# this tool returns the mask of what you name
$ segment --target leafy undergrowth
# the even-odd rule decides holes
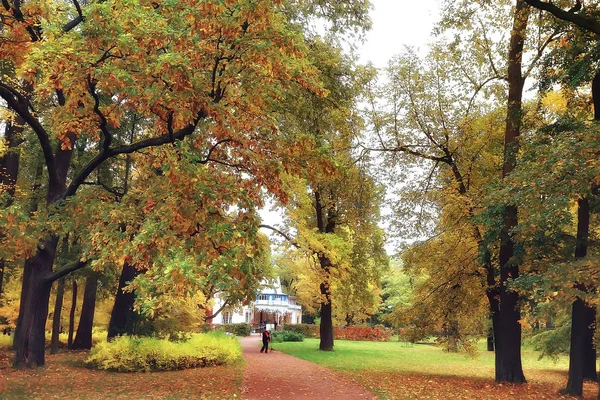
[[[573,399],[557,393],[565,386],[568,367],[568,358],[562,358],[556,363],[546,359],[538,360],[538,352],[527,350],[522,351],[524,370],[528,383],[524,385],[498,384],[494,382],[494,354],[482,350],[477,358],[471,358],[461,354],[450,354],[435,346],[423,345],[411,345],[395,342],[359,342],[336,340],[334,352],[318,352],[318,339],[307,339],[301,343],[276,343],[276,349],[313,362],[338,371],[361,383],[384,399],[412,400],[429,399],[517,399],[522,400],[555,399]],[[585,383],[584,399],[596,399],[598,389],[596,383]]]
[[[242,382],[244,364],[240,361],[230,365],[165,372],[131,373],[123,373],[94,370],[84,367],[84,359],[88,356],[88,352],[65,352],[47,356],[46,366],[37,370],[15,370],[10,367],[11,353],[3,350],[0,353],[0,398],[9,400],[18,399],[84,399],[89,400],[112,399],[139,399],[144,398],[163,399],[233,399],[239,395]]]

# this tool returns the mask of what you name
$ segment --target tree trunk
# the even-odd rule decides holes
[[[35,256],[25,261],[24,279],[28,276],[27,283],[23,282],[24,288],[27,284],[25,300],[20,310],[18,325],[14,340],[15,360],[15,367],[37,367],[45,364],[45,326],[48,314],[48,308],[52,283],[46,279],[51,272],[57,246],[58,238],[54,236],[43,243]]]
[[[583,375],[584,379],[596,381],[598,379],[597,368],[597,352],[594,343],[594,333],[596,321],[596,309],[586,304],[585,327],[584,350],[584,356]]]
[[[487,351],[493,352],[494,350],[494,335],[493,326],[491,326],[488,328],[487,337]]]
[[[595,318],[595,309],[586,305],[583,299],[577,298],[573,304],[572,309],[572,318],[568,381],[564,392],[571,395],[577,396],[581,396],[583,392],[583,381],[586,374],[592,379],[596,379],[596,353],[594,349],[593,337],[593,333]],[[579,259],[584,258],[587,254],[589,231],[590,217],[589,198],[583,197],[578,200],[578,216],[577,233],[575,253],[575,259]],[[581,284],[576,284],[576,288],[582,291],[587,291],[585,286]]]
[[[318,258],[321,269],[324,273],[324,279],[320,284],[321,301],[320,308],[320,341],[319,350],[332,351],[334,346],[334,342],[332,314],[331,289],[329,283],[330,271],[333,266],[330,259],[324,253],[319,253]],[[315,190],[315,207],[318,231],[322,233],[334,233],[336,224],[336,214],[333,203],[327,207],[327,213],[323,212],[325,207],[319,190]]]
[[[320,285],[321,293],[325,300],[321,302],[320,309],[320,341],[319,350],[332,351],[334,346],[334,342],[332,318],[332,307],[330,295],[331,295],[329,286],[324,281]]]
[[[91,349],[92,345],[92,332],[95,309],[98,281],[98,277],[96,273],[90,273],[86,279],[82,309],[76,336],[71,349]]]
[[[64,279],[58,280],[58,283],[54,310],[53,317],[53,321],[51,343],[51,348],[50,353],[54,354],[58,353],[59,347],[59,337],[61,322],[62,304],[63,306],[64,288],[65,284]]]
[[[4,207],[8,207],[13,203],[19,169],[20,155],[18,147],[23,141],[22,135],[25,122],[18,114],[14,119],[14,123],[7,121],[5,128],[5,142],[8,148],[6,152],[0,157],[0,185],[3,189],[3,193],[5,193],[6,199],[0,206]],[[5,260],[0,257],[0,298],[3,292],[3,283],[6,264]],[[0,241],[3,236],[0,232]]]
[[[519,298],[516,292],[508,290],[507,283],[509,279],[516,279],[519,274],[518,265],[514,259],[514,243],[510,233],[517,225],[517,206],[509,204],[505,206],[499,256],[500,272],[498,326],[498,330],[495,330],[496,350],[496,381],[501,382],[522,383],[526,381],[523,372],[521,358],[521,334]],[[512,172],[516,165],[518,147],[518,138],[520,134],[524,80],[522,73],[522,57],[530,8],[523,0],[517,0],[515,9],[508,56],[508,95],[504,153],[504,159],[502,173],[503,180]]]
[[[49,278],[52,271],[57,249],[58,237],[53,235],[39,246],[35,255],[25,261],[23,289],[26,289],[25,301],[21,304],[17,321],[17,328],[18,336],[15,336],[14,346],[15,352],[15,365],[35,368],[45,364],[45,325],[47,318],[52,282]],[[46,205],[51,205],[60,199],[66,187],[67,174],[72,156],[72,149],[62,148],[60,143],[55,152],[53,171],[46,169],[49,176],[48,191],[46,197]],[[69,138],[73,144],[76,138],[74,134],[69,134]]]
[[[133,308],[135,300],[135,293],[131,292],[123,292],[123,288],[138,275],[137,269],[126,261],[123,264],[122,272],[119,281],[117,292],[115,296],[115,302],[111,314],[108,331],[108,340],[120,335],[127,334],[131,334],[133,331],[133,325],[134,313]]]
[[[572,322],[570,351],[569,364],[569,372],[567,386],[563,392],[575,396],[582,396],[583,388],[583,373],[584,359],[585,337],[585,329],[583,321],[585,321],[586,307],[584,301],[578,298],[573,304],[572,309]]]
[[[75,317],[77,298],[77,282],[73,280],[72,291],[72,302],[69,319],[69,324],[68,345],[68,349],[72,349],[74,331]]]

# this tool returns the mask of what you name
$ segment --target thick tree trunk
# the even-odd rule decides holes
[[[586,373],[592,379],[596,379],[596,354],[593,341],[595,316],[595,309],[586,305],[583,299],[577,298],[573,304],[572,309],[572,318],[568,381],[564,392],[576,396],[581,396],[583,391],[583,383]],[[578,218],[577,233],[575,253],[575,259],[579,259],[584,258],[587,254],[590,218],[589,198],[583,197],[578,200]],[[586,292],[586,287],[581,284],[576,284],[576,288],[582,291]]]
[[[92,345],[92,332],[95,309],[98,281],[98,276],[94,273],[90,273],[86,279],[82,309],[76,336],[71,349],[91,349]]]
[[[324,273],[325,278],[320,284],[321,301],[320,310],[320,341],[319,350],[332,351],[334,347],[334,341],[332,317],[332,307],[331,290],[329,282],[330,272],[333,267],[330,259],[325,254],[321,253],[318,256],[321,269]],[[318,231],[324,233],[334,233],[336,224],[336,213],[333,201],[327,207],[327,213],[323,212],[327,206],[324,203],[319,190],[315,190],[315,207]]]
[[[59,337],[61,322],[61,317],[62,309],[64,294],[64,288],[65,284],[64,279],[58,280],[58,283],[53,318],[51,345],[50,353],[54,354],[58,353],[59,347]]]
[[[47,317],[52,282],[49,278],[52,272],[57,249],[58,237],[53,235],[39,246],[35,255],[25,261],[23,289],[26,289],[25,301],[21,304],[17,324],[17,333],[14,343],[15,355],[15,366],[37,367],[45,364],[45,325]],[[47,170],[49,177],[48,189],[46,200],[48,206],[59,200],[64,193],[68,170],[72,156],[72,149],[63,149],[59,143],[55,152],[53,170]],[[69,134],[70,143],[75,143],[75,135]]]
[[[35,256],[25,261],[25,273],[28,277],[28,283],[24,282],[23,286],[27,285],[25,300],[20,312],[14,344],[15,358],[14,364],[18,367],[37,367],[45,364],[45,326],[48,314],[48,308],[52,283],[46,279],[52,270],[58,240],[55,236],[51,238],[43,243],[43,247],[39,248]]]
[[[584,346],[584,356],[583,375],[584,379],[592,380],[594,381],[598,379],[597,368],[597,352],[594,343],[594,333],[596,321],[596,308],[586,305],[585,331]]]
[[[508,290],[507,283],[509,279],[516,279],[519,274],[518,265],[514,259],[514,242],[510,235],[513,228],[517,227],[517,208],[513,205],[506,205],[504,214],[499,256],[500,272],[498,328],[495,332],[496,346],[496,381],[501,382],[522,383],[526,381],[522,370],[521,353],[521,334],[519,298],[516,292]],[[503,168],[502,173],[503,180],[512,172],[516,165],[518,147],[518,138],[520,134],[524,80],[522,73],[522,57],[530,8],[523,0],[517,0],[515,9],[508,56],[508,95]]]
[[[124,292],[123,289],[128,283],[133,280],[138,273],[137,269],[132,265],[125,261],[123,265],[122,272],[119,281],[117,292],[115,296],[115,302],[111,314],[108,331],[108,340],[120,335],[127,334],[131,334],[133,331],[133,325],[134,313],[133,308],[135,300],[135,293],[131,292]]]
[[[320,311],[320,341],[319,350],[332,351],[334,347],[334,342],[332,318],[332,306],[329,286],[323,282],[320,285],[321,293],[325,300],[321,302]]]
[[[583,373],[584,359],[585,337],[585,328],[584,324],[586,311],[584,300],[578,299],[573,303],[572,310],[572,322],[570,351],[569,364],[569,372],[567,386],[564,391],[565,393],[576,396],[582,396],[583,388]]]
[[[73,339],[74,333],[75,317],[77,298],[77,282],[73,280],[72,291],[72,301],[70,313],[69,318],[69,325],[68,344],[68,348],[72,350]]]

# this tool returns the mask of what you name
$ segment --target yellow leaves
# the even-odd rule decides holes
[[[551,112],[557,115],[562,115],[566,112],[568,108],[567,103],[567,97],[560,91],[551,91],[546,94],[542,100],[542,104]]]

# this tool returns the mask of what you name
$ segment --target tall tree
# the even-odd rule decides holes
[[[248,140],[258,126],[269,126],[269,119],[263,107],[276,99],[281,88],[297,85],[314,88],[313,72],[302,60],[301,38],[289,26],[275,3],[259,1],[237,1],[229,7],[221,2],[206,2],[200,7],[193,2],[162,3],[158,4],[141,1],[126,4],[111,1],[93,2],[81,7],[79,3],[49,2],[47,7],[21,7],[21,2],[3,2],[0,11],[3,22],[1,58],[10,61],[18,72],[19,82],[29,82],[33,88],[31,100],[24,96],[23,84],[3,78],[0,82],[0,96],[33,130],[43,151],[47,175],[47,208],[53,208],[74,195],[92,174],[107,160],[144,149],[182,140],[196,131],[202,121],[202,129],[206,134],[195,141],[201,149],[235,134],[235,144],[258,153],[274,147],[263,141],[264,146],[254,147],[256,142]],[[58,236],[52,232],[25,262],[24,303],[15,342],[15,364],[34,366],[44,364],[44,329],[51,283],[73,270],[53,271]],[[153,122],[137,141],[116,144],[114,132],[123,122],[126,111],[134,111]],[[88,140],[98,143],[97,147],[84,147],[89,153],[89,161],[78,170],[73,165],[73,152],[80,142]],[[276,131],[268,140],[275,144]],[[58,140],[57,148],[53,149],[54,138]]]

